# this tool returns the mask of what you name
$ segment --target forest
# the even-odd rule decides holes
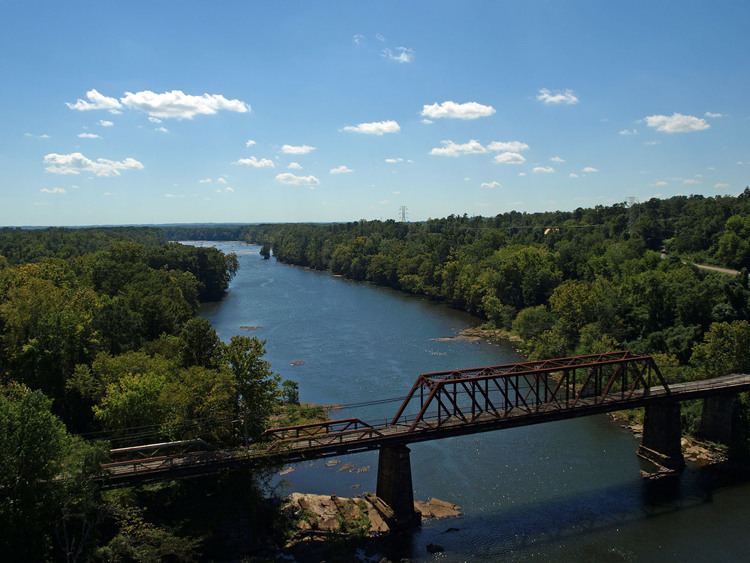
[[[296,384],[281,381],[264,359],[264,343],[256,338],[236,337],[222,343],[209,323],[195,315],[201,302],[221,299],[238,267],[237,258],[214,249],[168,243],[164,232],[157,229],[0,229],[0,481],[0,541],[6,561],[123,561],[196,560],[212,547],[211,521],[186,516],[197,512],[183,510],[205,496],[219,503],[229,494],[239,499],[257,494],[252,485],[207,484],[171,483],[103,492],[96,478],[110,447],[177,439],[199,438],[215,446],[237,446],[257,436],[285,403],[296,402]],[[204,515],[216,512],[204,505]]]
[[[750,265],[750,188],[737,196],[683,196],[561,212],[530,213],[510,212],[491,217],[452,216],[420,222],[366,221],[325,225],[301,224],[248,226],[244,239],[264,246],[281,262],[313,268],[439,300],[483,318],[489,326],[521,340],[522,351],[531,358],[553,357],[624,349],[655,355],[663,373],[674,381],[710,377],[750,369],[750,295],[747,270]],[[684,409],[684,427],[691,432],[698,431],[699,404]],[[705,270],[695,265],[706,263],[736,269],[734,273]]]
[[[296,383],[281,380],[264,358],[264,343],[256,338],[234,337],[223,343],[208,322],[196,316],[201,302],[221,300],[238,268],[237,258],[212,248],[181,245],[174,240],[246,240],[260,245],[263,256],[438,300],[482,318],[487,328],[518,340],[523,353],[535,358],[624,349],[654,355],[663,373],[673,382],[750,370],[750,188],[736,197],[683,197],[549,213],[506,213],[491,217],[452,216],[420,222],[368,221],[326,224],[199,225],[140,228],[0,229],[0,491],[0,539],[9,560],[40,561],[191,561],[248,551],[216,532],[238,521],[271,532],[277,515],[261,498],[260,488],[231,474],[210,482],[194,480],[103,491],[95,478],[111,447],[153,441],[198,438],[216,446],[238,447],[258,436],[270,422],[300,416]],[[699,432],[700,402],[683,407],[684,429]],[[723,266],[733,271],[707,271],[701,264]]]

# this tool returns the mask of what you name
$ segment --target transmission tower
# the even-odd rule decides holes
[[[400,222],[407,222],[408,212],[408,207],[403,205],[399,207],[398,216],[398,218]]]

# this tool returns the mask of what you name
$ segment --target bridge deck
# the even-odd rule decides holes
[[[572,406],[564,408],[554,403],[539,403],[526,408],[514,408],[501,413],[482,412],[469,419],[459,417],[423,418],[414,425],[412,420],[405,418],[394,424],[353,426],[348,424],[344,430],[308,434],[234,450],[219,450],[167,455],[111,463],[103,465],[106,486],[119,486],[134,483],[215,473],[230,468],[251,467],[266,464],[282,464],[378,449],[385,446],[418,442],[579,417],[640,407],[665,399],[681,401],[722,394],[731,394],[750,390],[750,374],[733,374],[714,379],[671,384],[668,389],[657,387],[636,390],[625,400],[620,392],[577,399]]]

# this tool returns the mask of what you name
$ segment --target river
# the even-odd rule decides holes
[[[427,522],[390,558],[407,557],[417,561],[496,561],[500,560],[575,561],[711,561],[744,560],[747,556],[747,531],[750,527],[750,486],[745,484],[712,489],[699,471],[689,470],[682,475],[679,495],[666,499],[652,495],[641,480],[634,436],[603,415],[411,445],[411,456],[415,499],[436,497],[460,504],[465,515],[457,519]],[[519,358],[511,346],[476,342],[435,340],[479,323],[474,317],[422,298],[260,258],[259,247],[236,242],[209,243],[224,251],[237,253],[241,267],[224,301],[204,305],[201,314],[212,322],[222,340],[241,333],[266,339],[267,358],[278,373],[299,383],[302,402],[343,404],[404,396],[420,372],[503,363]],[[371,452],[338,458],[341,463],[330,468],[324,460],[300,464],[274,482],[281,493],[293,491],[351,496],[375,490],[378,454]],[[375,420],[390,418],[399,404],[395,402],[333,414]],[[425,548],[430,542],[444,547],[446,552],[430,555]],[[242,330],[242,326],[258,327],[252,331]]]

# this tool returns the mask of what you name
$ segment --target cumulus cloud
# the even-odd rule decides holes
[[[571,172],[570,174],[569,172],[569,178],[574,178],[572,179],[579,178],[579,175],[576,173]]]
[[[646,122],[649,127],[654,128],[660,132],[671,134],[678,133],[685,133],[704,130],[711,127],[704,119],[690,115],[686,115],[678,113],[674,113],[670,116],[664,115],[653,115],[645,117]]]
[[[312,175],[306,176],[301,176],[290,173],[280,173],[275,177],[276,181],[282,184],[297,186],[305,186],[313,189],[321,183],[318,178]]]
[[[213,180],[210,178],[202,178],[204,179],[200,179],[199,182],[201,184],[205,184],[212,183]]]
[[[355,34],[352,39],[354,45],[358,46],[365,42],[365,36],[361,34]]]
[[[404,162],[404,159],[399,157],[395,158],[388,158],[384,159],[385,162],[389,164],[396,164]]]
[[[487,147],[488,150],[496,152],[513,152],[518,153],[529,149],[529,145],[523,142],[519,141],[492,141]]]
[[[687,178],[689,179],[684,179],[682,183],[685,185],[697,185],[701,183],[701,180],[696,178]]]
[[[445,140],[441,141],[442,147],[436,147],[430,150],[430,155],[441,156],[456,157],[467,154],[479,154],[486,153],[487,149],[478,141],[473,139],[465,143],[461,144],[455,143],[451,140]]]
[[[118,112],[121,107],[121,103],[115,98],[109,97],[102,94],[95,89],[92,89],[86,92],[85,96],[87,100],[79,99],[73,103],[66,103],[68,108],[79,111],[102,110],[108,110],[113,113]]]
[[[85,133],[79,133],[76,137],[83,139],[97,139],[101,138],[98,134],[83,132]]]
[[[100,119],[99,124],[101,127],[113,127],[114,125],[115,124],[111,121],[107,120],[101,120]]]
[[[169,131],[166,127],[162,126],[161,126],[154,129],[156,132],[165,133],[169,133]]]
[[[340,165],[336,167],[331,169],[330,169],[329,173],[334,175],[351,173],[354,171],[345,165]]]
[[[539,174],[550,174],[555,172],[555,169],[553,167],[545,166],[537,166],[532,169],[533,174],[534,173]]]
[[[241,113],[250,112],[250,105],[238,99],[228,99],[220,94],[189,95],[180,90],[173,90],[168,92],[158,93],[148,90],[136,92],[127,92],[120,100],[122,106],[146,112],[149,116],[161,119],[191,119],[197,115],[213,115],[220,111],[227,111]]]
[[[65,188],[61,187],[53,187],[51,188],[41,188],[39,191],[43,193],[52,194],[65,194],[66,192]]]
[[[32,133],[26,132],[25,134],[24,132],[24,136],[30,138],[47,139],[51,138],[49,134],[44,133],[39,135],[36,135]]]
[[[298,155],[305,155],[310,153],[316,149],[316,147],[308,145],[298,145],[300,146],[286,144],[281,147],[281,152],[285,154]]]
[[[149,122],[157,124],[162,123],[162,120],[156,117],[150,116],[149,115],[148,120]]]
[[[380,136],[389,133],[396,133],[400,131],[400,126],[397,121],[391,120],[385,120],[385,121],[361,123],[356,125],[349,125],[344,127],[341,131]]]
[[[256,141],[254,140],[248,140],[245,142],[245,146],[248,148],[256,145]]]
[[[276,166],[272,160],[265,158],[258,159],[256,156],[252,156],[248,158],[242,158],[234,162],[234,164],[256,168],[273,168]]]
[[[581,171],[584,173],[594,173],[598,172],[598,169],[594,167],[590,166],[585,166]]]
[[[633,128],[634,129],[624,129],[619,131],[618,134],[624,136],[628,136],[637,135],[638,133],[637,129]]]
[[[471,120],[493,115],[496,111],[494,107],[476,102],[457,103],[452,101],[446,101],[440,104],[436,103],[429,105],[424,105],[421,114],[424,118],[437,119],[445,118],[454,119]]]
[[[653,183],[654,188],[655,187],[663,187],[668,185],[668,182],[663,180],[660,180]]]
[[[414,50],[407,47],[398,47],[394,49],[387,48],[383,49],[382,54],[383,57],[391,61],[398,63],[411,63],[414,59]]]
[[[557,163],[562,163],[566,162],[565,159],[564,159],[559,156],[554,156],[550,158],[550,161]]]
[[[499,154],[494,157],[494,162],[501,164],[521,164],[526,161],[525,157],[519,153],[507,151]]]
[[[561,105],[559,104],[572,105],[577,104],[579,100],[572,90],[569,89],[552,91],[551,89],[543,88],[539,90],[536,99],[548,105]]]
[[[719,183],[715,183],[713,187],[716,189],[725,189],[730,187],[730,184],[722,182],[717,182]]]
[[[220,184],[225,185],[227,184],[227,182],[226,178],[222,177],[218,177],[220,178],[217,178],[216,182]]]
[[[301,170],[303,167],[297,162],[290,162],[287,167],[289,169],[297,170]]]
[[[488,182],[484,182],[479,185],[483,189],[494,189],[502,187],[500,183],[496,181],[492,181]]]
[[[429,119],[423,119],[422,118],[421,123],[425,125],[430,125],[434,123],[435,122]]]
[[[704,116],[708,118],[720,118],[724,116],[724,114],[720,113],[712,112],[708,111],[704,113]]]
[[[144,168],[143,164],[137,160],[129,157],[119,161],[101,158],[94,160],[88,158],[80,152],[65,154],[51,153],[44,156],[44,160],[45,168],[48,172],[58,174],[70,174],[77,175],[83,172],[90,172],[97,176],[104,177],[119,176],[123,170],[139,170]]]

